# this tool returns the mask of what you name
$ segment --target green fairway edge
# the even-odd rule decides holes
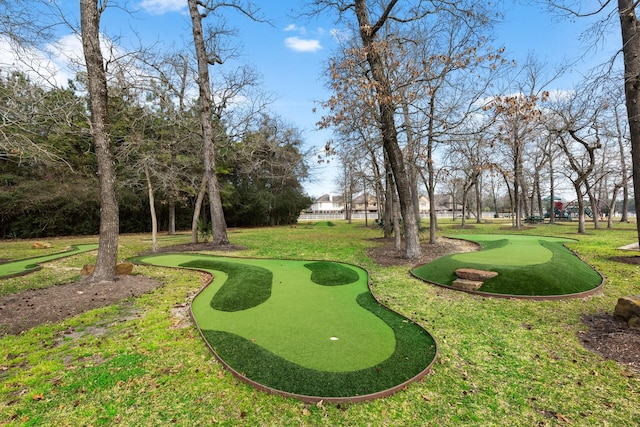
[[[96,244],[80,244],[71,246],[68,250],[47,255],[43,255],[26,258],[0,263],[0,280],[27,275],[39,270],[42,268],[40,264],[47,262],[64,258],[97,249],[98,245]],[[13,265],[19,265],[24,264],[19,271],[15,271],[7,273],[2,272]]]
[[[489,268],[486,264],[460,261],[456,260],[455,256],[461,254],[452,254],[441,257],[429,263],[414,267],[409,271],[412,276],[422,281],[444,288],[481,296],[499,298],[539,300],[552,300],[576,298],[583,298],[601,291],[606,279],[597,269],[585,262],[573,251],[562,242],[540,241],[540,245],[554,253],[551,261],[535,265],[524,265],[519,268],[510,268],[506,266],[493,266]],[[582,276],[591,276],[584,279],[591,281],[591,285],[579,286],[569,285],[570,290],[566,292],[559,291],[560,286],[552,286],[548,292],[534,292],[537,283],[544,283],[544,279],[525,287],[529,290],[520,293],[501,291],[500,287],[492,287],[491,283],[498,279],[505,280],[515,280],[522,279],[531,281],[536,279],[535,272],[544,272],[555,271],[559,277],[567,271],[566,264],[559,265],[561,257],[567,262],[577,262]],[[464,267],[495,271],[499,273],[498,277],[487,280],[480,290],[470,290],[457,288],[442,282],[451,281],[455,278],[455,269]],[[441,281],[426,277],[422,271],[428,266],[439,263],[451,263],[449,277]],[[479,244],[483,250],[497,246],[497,240],[491,241],[487,244],[458,236],[447,236],[448,238],[473,242]],[[545,239],[545,236],[526,236],[534,238]],[[501,240],[505,239],[505,235],[501,235]],[[575,239],[563,239],[569,241],[575,241]]]
[[[229,332],[207,330],[201,328],[190,304],[190,313],[193,321],[203,340],[214,356],[233,376],[259,390],[273,394],[293,398],[310,403],[321,401],[337,403],[344,402],[360,402],[388,396],[398,392],[411,383],[419,380],[429,373],[438,355],[438,346],[434,337],[420,325],[379,302],[372,293],[369,281],[367,279],[367,291],[358,296],[357,303],[363,308],[371,312],[393,329],[396,342],[396,349],[388,359],[370,368],[346,372],[327,372],[306,368],[276,355],[244,338]],[[238,358],[230,361],[228,348],[241,348],[236,353],[241,360],[238,367]],[[212,276],[193,298],[193,302],[214,281]],[[142,260],[146,257],[136,257],[129,260],[138,264],[155,265]],[[287,375],[268,375],[271,379],[265,377],[265,373],[287,373]],[[415,346],[415,341],[419,341],[419,350]],[[231,260],[235,257],[223,257]],[[307,262],[321,262],[311,260]],[[228,344],[226,351],[224,344]]]
[[[421,369],[409,372],[399,378],[391,373],[392,369],[403,365],[409,359],[407,353],[407,340],[396,332],[396,340],[403,345],[387,360],[375,367],[351,372],[325,372],[308,369],[284,359],[234,334],[219,331],[201,330],[191,312],[192,318],[204,342],[218,361],[236,378],[263,392],[297,399],[307,403],[315,403],[321,401],[332,403],[361,402],[389,396],[403,389],[408,385],[421,379],[429,373],[437,357],[438,351],[437,342],[430,333],[419,325],[378,302],[371,294],[366,294],[383,310],[399,318],[407,327],[418,328],[428,336],[431,342],[422,355],[422,360],[429,362],[419,364]],[[239,370],[228,363],[228,358],[221,354],[212,343],[222,342],[231,343],[240,349],[239,354],[252,363],[244,363],[242,367],[247,369]],[[277,364],[284,368],[277,371],[288,373],[283,377],[272,377],[276,382],[269,381],[263,374],[272,372]]]

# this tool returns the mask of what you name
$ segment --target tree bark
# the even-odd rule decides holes
[[[585,226],[585,214],[583,194],[582,192],[581,185],[582,180],[581,179],[573,181],[573,183],[577,198],[578,212],[578,229],[577,234],[585,234],[586,231]]]
[[[404,258],[411,259],[419,257],[421,250],[420,246],[418,225],[413,206],[411,188],[401,149],[398,142],[397,131],[395,124],[395,106],[393,100],[393,91],[385,70],[381,55],[376,45],[376,33],[387,18],[382,17],[374,29],[371,24],[365,0],[355,0],[355,11],[359,26],[361,38],[373,79],[376,83],[376,94],[384,149],[388,156],[398,194],[401,213],[404,224],[405,243]],[[391,10],[398,0],[391,0],[386,9],[387,14]]]
[[[81,0],[80,4],[82,44],[87,71],[88,89],[90,100],[91,122],[91,131],[94,142],[97,162],[100,191],[100,224],[99,245],[94,272],[89,281],[94,282],[109,282],[114,280],[118,253],[119,212],[116,189],[116,179],[114,162],[110,144],[107,102],[108,100],[106,75],[103,58],[100,48],[99,26],[101,13],[104,9],[104,2],[100,8],[97,0]]]
[[[156,253],[158,249],[157,242],[157,218],[155,206],[155,201],[153,187],[151,180],[150,174],[147,166],[145,164],[144,169],[145,176],[147,183],[148,194],[149,200],[149,206],[152,223],[152,252]]]
[[[513,187],[513,207],[515,215],[514,218],[514,227],[520,229],[522,224],[521,218],[522,214],[520,184],[522,181],[522,152],[520,142],[518,139],[517,132],[514,133],[513,150],[513,168],[514,172]]]
[[[624,79],[625,95],[631,143],[633,185],[635,194],[635,204],[636,214],[640,213],[640,24],[635,12],[635,0],[618,0],[618,9],[621,26],[624,64]],[[637,235],[640,242],[640,221],[637,221]]]
[[[203,175],[199,191],[197,197],[195,205],[192,219],[191,234],[191,243],[198,243],[198,220],[200,216],[201,209],[204,198],[207,191],[207,179],[206,175]]]
[[[476,209],[476,223],[481,224],[482,222],[483,203],[482,202],[482,187],[483,185],[482,174],[478,174],[476,181],[475,189]]]
[[[437,244],[437,212],[435,192],[436,183],[433,157],[434,143],[433,135],[434,131],[435,96],[430,97],[429,109],[427,143],[427,161],[428,183],[426,181],[429,200],[430,212],[429,216],[430,220],[429,229],[429,244]]]
[[[629,196],[628,173],[624,141],[623,132],[620,120],[620,115],[617,106],[614,106],[614,111],[616,123],[617,139],[620,157],[620,170],[623,195],[623,199],[621,215],[621,222],[628,222],[628,206]],[[609,216],[611,219],[614,209],[610,209]],[[614,190],[614,195],[618,192]],[[615,209],[615,200],[613,206]]]
[[[550,150],[548,154],[549,169],[549,173],[550,197],[550,213],[549,211],[550,219],[550,224],[555,224],[556,220],[555,211],[555,182],[554,173],[553,156]]]
[[[212,122],[212,102],[209,73],[209,60],[204,39],[202,24],[202,17],[198,9],[198,0],[188,0],[188,4],[192,23],[192,28],[198,66],[198,80],[200,103],[205,175],[207,177],[212,229],[213,246],[228,245],[227,227],[222,206],[218,181],[216,173],[215,150],[216,130]]]
[[[386,238],[391,237],[393,233],[394,217],[394,187],[393,173],[392,173],[386,152],[384,153],[385,167],[385,173],[386,177],[385,182],[385,200],[386,198],[385,211],[384,236]]]

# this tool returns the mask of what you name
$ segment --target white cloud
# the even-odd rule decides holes
[[[183,0],[142,0],[140,3],[140,7],[146,12],[153,15],[161,15],[167,13],[176,12],[180,12],[184,10],[186,6],[186,2]]]
[[[322,49],[322,47],[319,40],[315,39],[303,39],[295,36],[286,38],[284,42],[286,47],[297,52],[315,52]]]
[[[78,34],[68,34],[48,44],[41,49],[29,48],[19,48],[14,45],[5,37],[0,37],[0,72],[16,71],[24,72],[35,84],[51,87],[66,87],[69,80],[73,80],[78,72],[85,69],[85,63],[82,42]],[[136,58],[129,55],[112,41],[109,37],[101,36],[101,50],[106,62],[110,63],[109,67],[112,72],[117,69],[125,72],[132,78],[136,78],[142,74],[134,62]]]
[[[303,35],[306,34],[306,28],[304,27],[300,27],[295,24],[290,24],[284,28],[284,31],[287,32],[298,32],[298,33]]]
[[[19,71],[25,74],[34,82],[39,85],[58,86],[62,86],[66,85],[68,78],[72,76],[59,61],[52,57],[46,52],[30,48],[23,49],[17,48],[5,37],[0,37],[0,68],[3,72],[12,71]]]

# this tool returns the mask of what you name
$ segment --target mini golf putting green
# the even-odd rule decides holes
[[[418,325],[379,304],[369,292],[367,271],[354,266],[332,262],[232,258],[195,254],[159,254],[133,258],[133,262],[161,266],[196,269],[212,273],[215,279],[198,294],[191,304],[192,315],[204,338],[217,356],[235,375],[259,388],[309,401],[326,400],[363,400],[390,394],[425,375],[436,356],[436,344],[432,336]]]
[[[582,261],[563,245],[576,240],[550,237],[515,235],[479,235],[457,235],[452,237],[478,243],[481,247],[481,251],[447,255],[427,264],[415,268],[410,271],[414,276],[429,282],[454,289],[451,285],[456,278],[455,271],[460,268],[471,268],[498,272],[498,276],[485,281],[477,291],[468,291],[498,296],[547,299],[552,298],[585,296],[596,291],[602,285],[603,277],[590,266]]]
[[[43,256],[36,257],[12,261],[0,264],[0,278],[6,278],[30,273],[39,269],[39,264],[61,258],[70,256],[87,251],[98,249],[98,244],[81,244],[72,246],[70,250],[65,251]]]

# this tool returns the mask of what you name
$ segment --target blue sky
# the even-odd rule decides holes
[[[241,61],[253,65],[262,76],[264,89],[276,97],[271,109],[302,131],[308,147],[321,148],[331,137],[330,131],[318,131],[315,126],[322,113],[312,113],[317,101],[328,99],[330,95],[324,86],[323,65],[336,46],[332,33],[342,28],[336,26],[333,17],[323,16],[313,19],[301,19],[296,16],[304,2],[292,0],[255,1],[261,9],[261,14],[273,24],[252,22],[236,13],[226,15],[229,26],[238,29],[236,43],[241,45],[243,54]],[[498,27],[495,46],[505,46],[506,54],[522,62],[530,52],[551,66],[564,58],[574,59],[584,51],[584,44],[578,40],[582,32],[587,28],[588,22],[583,20],[557,22],[538,6],[516,5],[507,1],[505,22]],[[102,17],[102,31],[125,48],[136,45],[139,36],[146,45],[154,42],[171,47],[178,47],[191,43],[191,28],[185,0],[128,0],[128,8],[138,10],[132,15],[116,8],[109,8]],[[576,64],[574,73],[565,77],[554,85],[551,89],[568,89],[583,71],[610,56],[614,46],[620,46],[619,30],[616,26],[601,52],[589,55],[590,64],[582,62]],[[304,185],[309,195],[318,196],[331,191],[337,192],[335,181],[336,161],[328,165],[315,165],[314,181]],[[78,0],[63,0],[58,2],[72,22],[78,20]],[[76,39],[63,31],[59,37],[67,37],[66,49],[80,59],[81,47]],[[0,52],[0,64],[12,60]]]

